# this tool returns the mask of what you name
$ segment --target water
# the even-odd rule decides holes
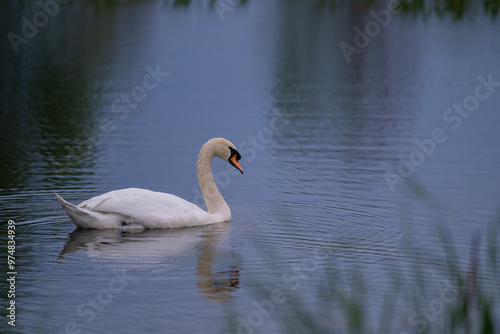
[[[374,18],[365,9],[347,5],[332,11],[302,3],[248,1],[223,14],[200,2],[184,7],[161,2],[135,2],[104,6],[81,1],[66,5],[15,53],[8,39],[2,40],[1,71],[1,229],[6,236],[8,219],[16,221],[16,327],[8,326],[3,306],[1,332],[38,333],[76,333],[309,332],[352,332],[358,323],[360,332],[422,332],[425,325],[440,333],[449,311],[459,304],[454,279],[475,273],[471,252],[480,254],[479,282],[493,302],[493,314],[498,316],[499,276],[488,263],[497,264],[498,250],[487,245],[496,244],[494,224],[500,202],[499,85],[480,88],[481,100],[471,98],[483,80],[500,81],[498,30],[494,19],[476,14],[463,20],[395,14],[388,25],[347,62],[338,45],[343,42],[354,45],[355,27],[363,27]],[[76,230],[55,199],[54,191],[74,204],[109,190],[136,187],[172,193],[203,206],[197,185],[195,160],[202,144],[211,137],[226,137],[240,148],[245,175],[236,174],[221,161],[212,163],[217,182],[232,211],[232,223],[178,230],[133,232]],[[31,20],[40,8],[34,3],[23,4],[5,3],[2,31],[21,34],[23,15]],[[406,162],[413,161],[415,172],[407,177],[398,171],[402,156]],[[445,113],[456,103],[472,103],[462,116]],[[410,315],[429,305],[440,306],[429,318]],[[8,305],[7,284],[2,279],[2,305]],[[450,266],[451,248],[456,250],[458,269]],[[448,226],[452,242],[440,233],[438,226]],[[428,154],[419,153],[416,141],[427,144]],[[480,235],[479,246],[470,245],[473,235]],[[434,130],[439,143],[428,144]],[[2,278],[10,270],[2,260]]]

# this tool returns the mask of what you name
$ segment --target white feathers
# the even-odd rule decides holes
[[[138,228],[169,228],[195,226],[230,221],[232,214],[214,182],[210,167],[212,159],[216,156],[228,161],[232,154],[238,154],[234,145],[225,139],[221,138],[214,138],[207,142],[202,148],[198,157],[197,168],[200,187],[205,199],[209,213],[196,206],[196,205],[174,195],[142,189],[132,188],[112,191],[89,199],[76,206],[66,201],[56,194],[61,205],[75,225],[82,228],[97,229],[121,228],[125,229]]]

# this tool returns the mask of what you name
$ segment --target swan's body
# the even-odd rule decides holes
[[[176,196],[170,194],[135,188],[129,188],[109,192],[92,198],[74,206],[58,196],[59,201],[72,220],[78,227],[94,229],[127,228],[166,228],[190,226],[195,226],[231,220],[231,215],[216,213],[211,215],[194,204]]]
[[[231,212],[215,183],[211,171],[211,161],[215,156],[228,161],[242,173],[244,173],[238,161],[241,157],[233,144],[224,138],[214,138],[205,143],[200,151],[197,162],[197,171],[200,187],[205,200],[208,212],[203,210],[196,205],[174,195],[135,188],[131,188],[113,191],[92,198],[83,202],[76,206],[67,202],[56,194],[62,207],[77,227],[92,229],[141,228],[169,228],[195,226],[231,221]]]

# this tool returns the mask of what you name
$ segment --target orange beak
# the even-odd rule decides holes
[[[242,174],[244,173],[242,168],[238,161],[236,159],[236,154],[234,155],[230,158],[230,160],[233,166],[235,166]]]

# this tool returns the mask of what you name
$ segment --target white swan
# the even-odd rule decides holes
[[[215,184],[211,170],[211,161],[215,156],[227,161],[243,174],[243,170],[239,163],[241,156],[234,144],[223,138],[213,138],[204,144],[199,153],[197,163],[197,172],[199,184],[207,207],[207,213],[196,205],[174,195],[142,189],[132,188],[112,191],[85,201],[76,206],[67,202],[56,194],[60,204],[77,227],[91,229],[148,228],[169,228],[195,226],[231,221],[231,211]]]

